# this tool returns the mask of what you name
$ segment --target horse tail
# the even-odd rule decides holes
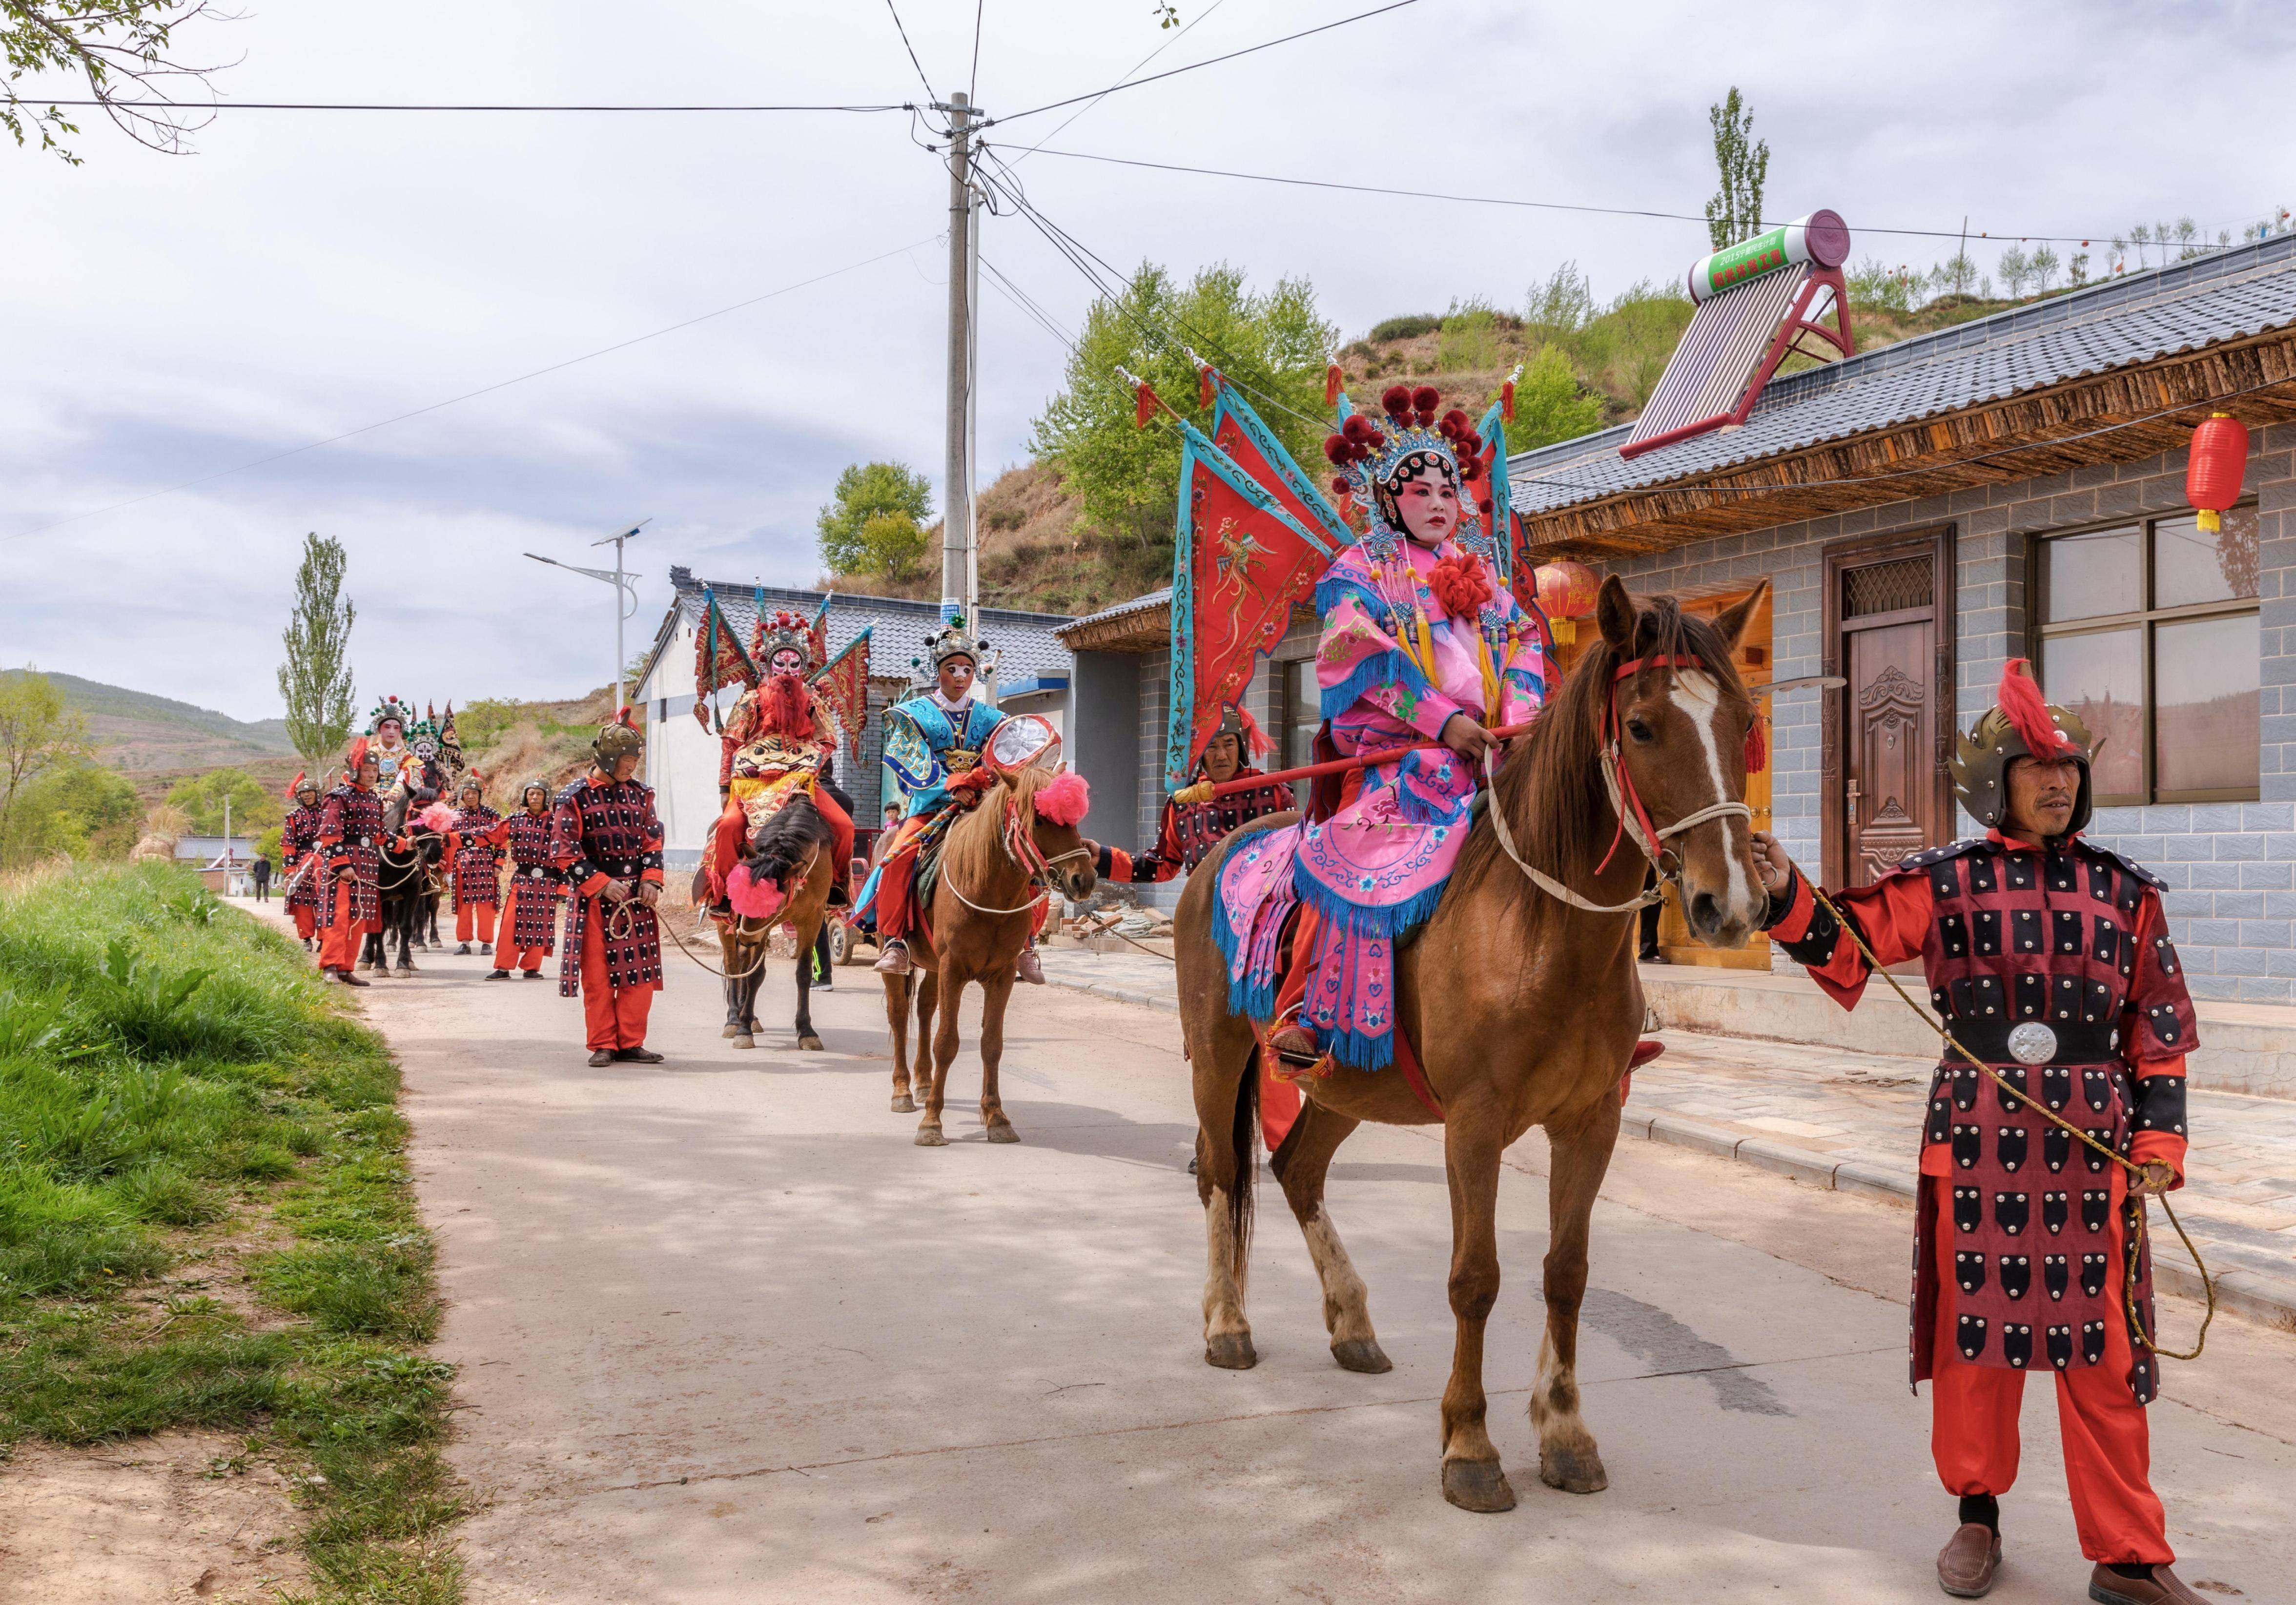
[[[1229,1216],[1237,1245],[1239,1277],[1248,1265],[1256,1195],[1256,1151],[1259,1101],[1259,1071],[1256,1046],[1237,1089],[1230,1134],[1234,1184],[1228,1200]]]

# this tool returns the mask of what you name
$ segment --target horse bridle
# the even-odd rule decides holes
[[[1009,860],[1027,873],[1032,883],[1053,873],[1054,865],[1072,858],[1093,859],[1093,849],[1084,847],[1047,856],[1035,843],[1032,832],[1022,824],[1020,797],[1008,791],[999,833],[1000,846]],[[976,912],[994,917],[1030,913],[1045,903],[1051,894],[1048,886],[1023,905],[1009,909],[990,909],[976,903],[964,894],[944,866],[942,879],[959,900]]]
[[[1714,819],[1736,817],[1752,820],[1751,805],[1724,798],[1693,811],[1661,828],[1654,825],[1636,790],[1623,758],[1616,697],[1618,684],[1648,667],[1706,669],[1702,659],[1687,654],[1642,657],[1622,663],[1613,674],[1604,720],[1601,772],[1610,803],[1620,822],[1610,847],[1595,868],[1598,875],[1614,855],[1621,839],[1632,840],[1655,872],[1655,881],[1634,898],[1611,905],[1595,903],[1533,867],[1519,853],[1496,790],[1495,744],[1483,749],[1483,767],[1491,789],[1488,814],[1504,852],[1539,890],[1582,911],[1601,913],[1632,912],[1660,901],[1666,883],[1680,883],[1681,866],[1665,844],[1672,838]]]

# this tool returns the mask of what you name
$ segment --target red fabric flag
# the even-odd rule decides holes
[[[862,733],[867,713],[868,630],[865,630],[810,682],[816,694],[827,698],[841,721],[852,757],[857,764],[861,756]]]

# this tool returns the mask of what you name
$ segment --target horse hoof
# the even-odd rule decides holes
[[[1257,1357],[1249,1331],[1220,1333],[1206,1339],[1205,1362],[1217,1369],[1246,1370],[1256,1366]]]
[[[1387,1357],[1374,1339],[1336,1340],[1331,1346],[1333,1357],[1343,1369],[1364,1374],[1382,1374],[1392,1370],[1391,1361]]]
[[[1001,1119],[987,1126],[986,1134],[987,1140],[993,1143],[1018,1143],[1020,1140],[1016,1130],[1008,1120]]]
[[[947,1146],[947,1141],[941,1126],[937,1123],[921,1124],[914,1139],[915,1146]]]
[[[721,1036],[726,1039],[732,1039],[742,1035],[741,1028],[736,1023],[727,1022],[721,1030]]]
[[[1590,1443],[1582,1448],[1562,1445],[1541,1445],[1539,1471],[1542,1482],[1559,1490],[1579,1494],[1597,1493],[1607,1488],[1607,1474],[1598,1454]]]
[[[917,1106],[912,1095],[906,1091],[893,1095],[890,1104],[890,1112],[900,1113],[916,1112]]]
[[[809,1035],[800,1036],[797,1045],[800,1051],[825,1052],[824,1042],[816,1036]]]
[[[1498,1462],[1453,1460],[1444,1462],[1442,1475],[1443,1494],[1448,1503],[1476,1513],[1499,1513],[1513,1509],[1517,1499]]]
[[[754,1036],[746,1034],[734,1036],[732,1040],[734,1049],[754,1049],[755,1045]]]

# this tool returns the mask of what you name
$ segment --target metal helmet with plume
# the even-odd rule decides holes
[[[1988,828],[1998,828],[2008,816],[2008,767],[2018,757],[2069,758],[2078,765],[2080,778],[2068,834],[2084,829],[2091,818],[2093,743],[2085,722],[2069,709],[2046,701],[2025,659],[2012,659],[2005,667],[1997,692],[1997,702],[1967,734],[1956,733],[1955,755],[1948,763],[1956,798],[1972,816]]]
[[[645,743],[644,736],[633,724],[633,708],[624,707],[616,719],[602,727],[598,736],[592,744],[592,749],[602,767],[610,769],[618,758],[643,752]]]

